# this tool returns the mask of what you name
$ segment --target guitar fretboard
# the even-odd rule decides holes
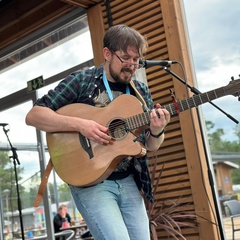
[[[209,102],[213,100],[221,97],[226,95],[225,90],[224,92],[224,87],[220,87],[220,88],[207,92],[201,94],[195,95],[186,99],[178,101],[176,101],[176,107],[174,103],[172,103],[164,106],[165,110],[166,109],[170,112],[171,116],[178,114],[178,110],[180,112],[182,112],[191,108],[196,107],[207,102]]]
[[[227,93],[225,89],[230,88],[228,84],[227,86],[218,88],[214,90],[196,95],[193,96],[183,100],[177,101],[175,103],[171,103],[163,106],[162,107],[169,111],[169,112],[171,116],[176,115],[180,112],[182,112],[191,108],[196,107],[207,102],[209,102],[213,100],[224,96],[231,93]],[[126,119],[128,128],[131,130],[138,128],[142,126],[149,125],[150,123],[150,112],[148,111],[128,118]]]

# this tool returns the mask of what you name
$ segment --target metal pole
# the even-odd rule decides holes
[[[6,212],[8,223],[9,221],[9,208],[8,199],[8,195],[6,195]]]
[[[54,194],[56,206],[56,210],[58,210],[59,204],[58,192],[57,188],[56,175],[54,168],[52,171],[53,172],[54,184]]]
[[[9,198],[8,199],[10,191],[9,189],[5,189],[3,192],[6,198],[6,213],[5,214],[7,218],[8,224],[9,222],[9,200],[8,202]]]
[[[4,220],[3,216],[4,216],[3,208],[2,199],[0,195],[0,240],[4,240]]]

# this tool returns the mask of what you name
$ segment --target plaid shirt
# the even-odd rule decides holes
[[[103,68],[103,64],[101,66],[85,70],[75,72],[71,74],[59,83],[54,90],[50,90],[46,95],[36,101],[35,105],[41,106],[48,107],[55,111],[61,107],[73,103],[84,103],[90,105],[94,105],[92,97],[94,96],[95,91],[103,82],[102,78]],[[134,158],[135,172],[134,174],[136,183],[137,183],[139,190],[143,190],[146,197],[149,201],[153,201],[152,190],[152,185],[149,173],[148,166],[148,160],[147,156],[140,158]],[[137,89],[144,99],[149,109],[153,109],[153,102],[148,87],[143,83],[137,80],[133,80],[135,85]],[[142,133],[141,136],[144,144],[145,142],[145,133]]]

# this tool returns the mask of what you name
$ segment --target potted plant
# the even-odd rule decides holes
[[[155,157],[154,163],[149,166],[150,170],[152,183],[156,182],[153,186],[153,190],[154,202],[145,201],[146,206],[149,219],[150,228],[151,236],[153,240],[158,240],[157,232],[157,228],[163,229],[167,232],[168,236],[177,239],[182,239],[186,240],[182,233],[181,229],[184,227],[198,228],[197,221],[197,216],[193,211],[188,210],[188,206],[192,203],[181,197],[175,200],[171,200],[163,201],[159,199],[154,199],[157,191],[157,187],[159,186],[162,175],[164,168],[164,163],[159,173],[157,173],[157,162]]]

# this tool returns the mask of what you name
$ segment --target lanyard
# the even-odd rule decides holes
[[[109,85],[108,81],[106,77],[105,71],[103,69],[103,79],[104,85],[107,91],[109,97],[112,102],[113,98],[112,92]],[[126,85],[126,94],[130,94],[130,92],[129,85]]]

